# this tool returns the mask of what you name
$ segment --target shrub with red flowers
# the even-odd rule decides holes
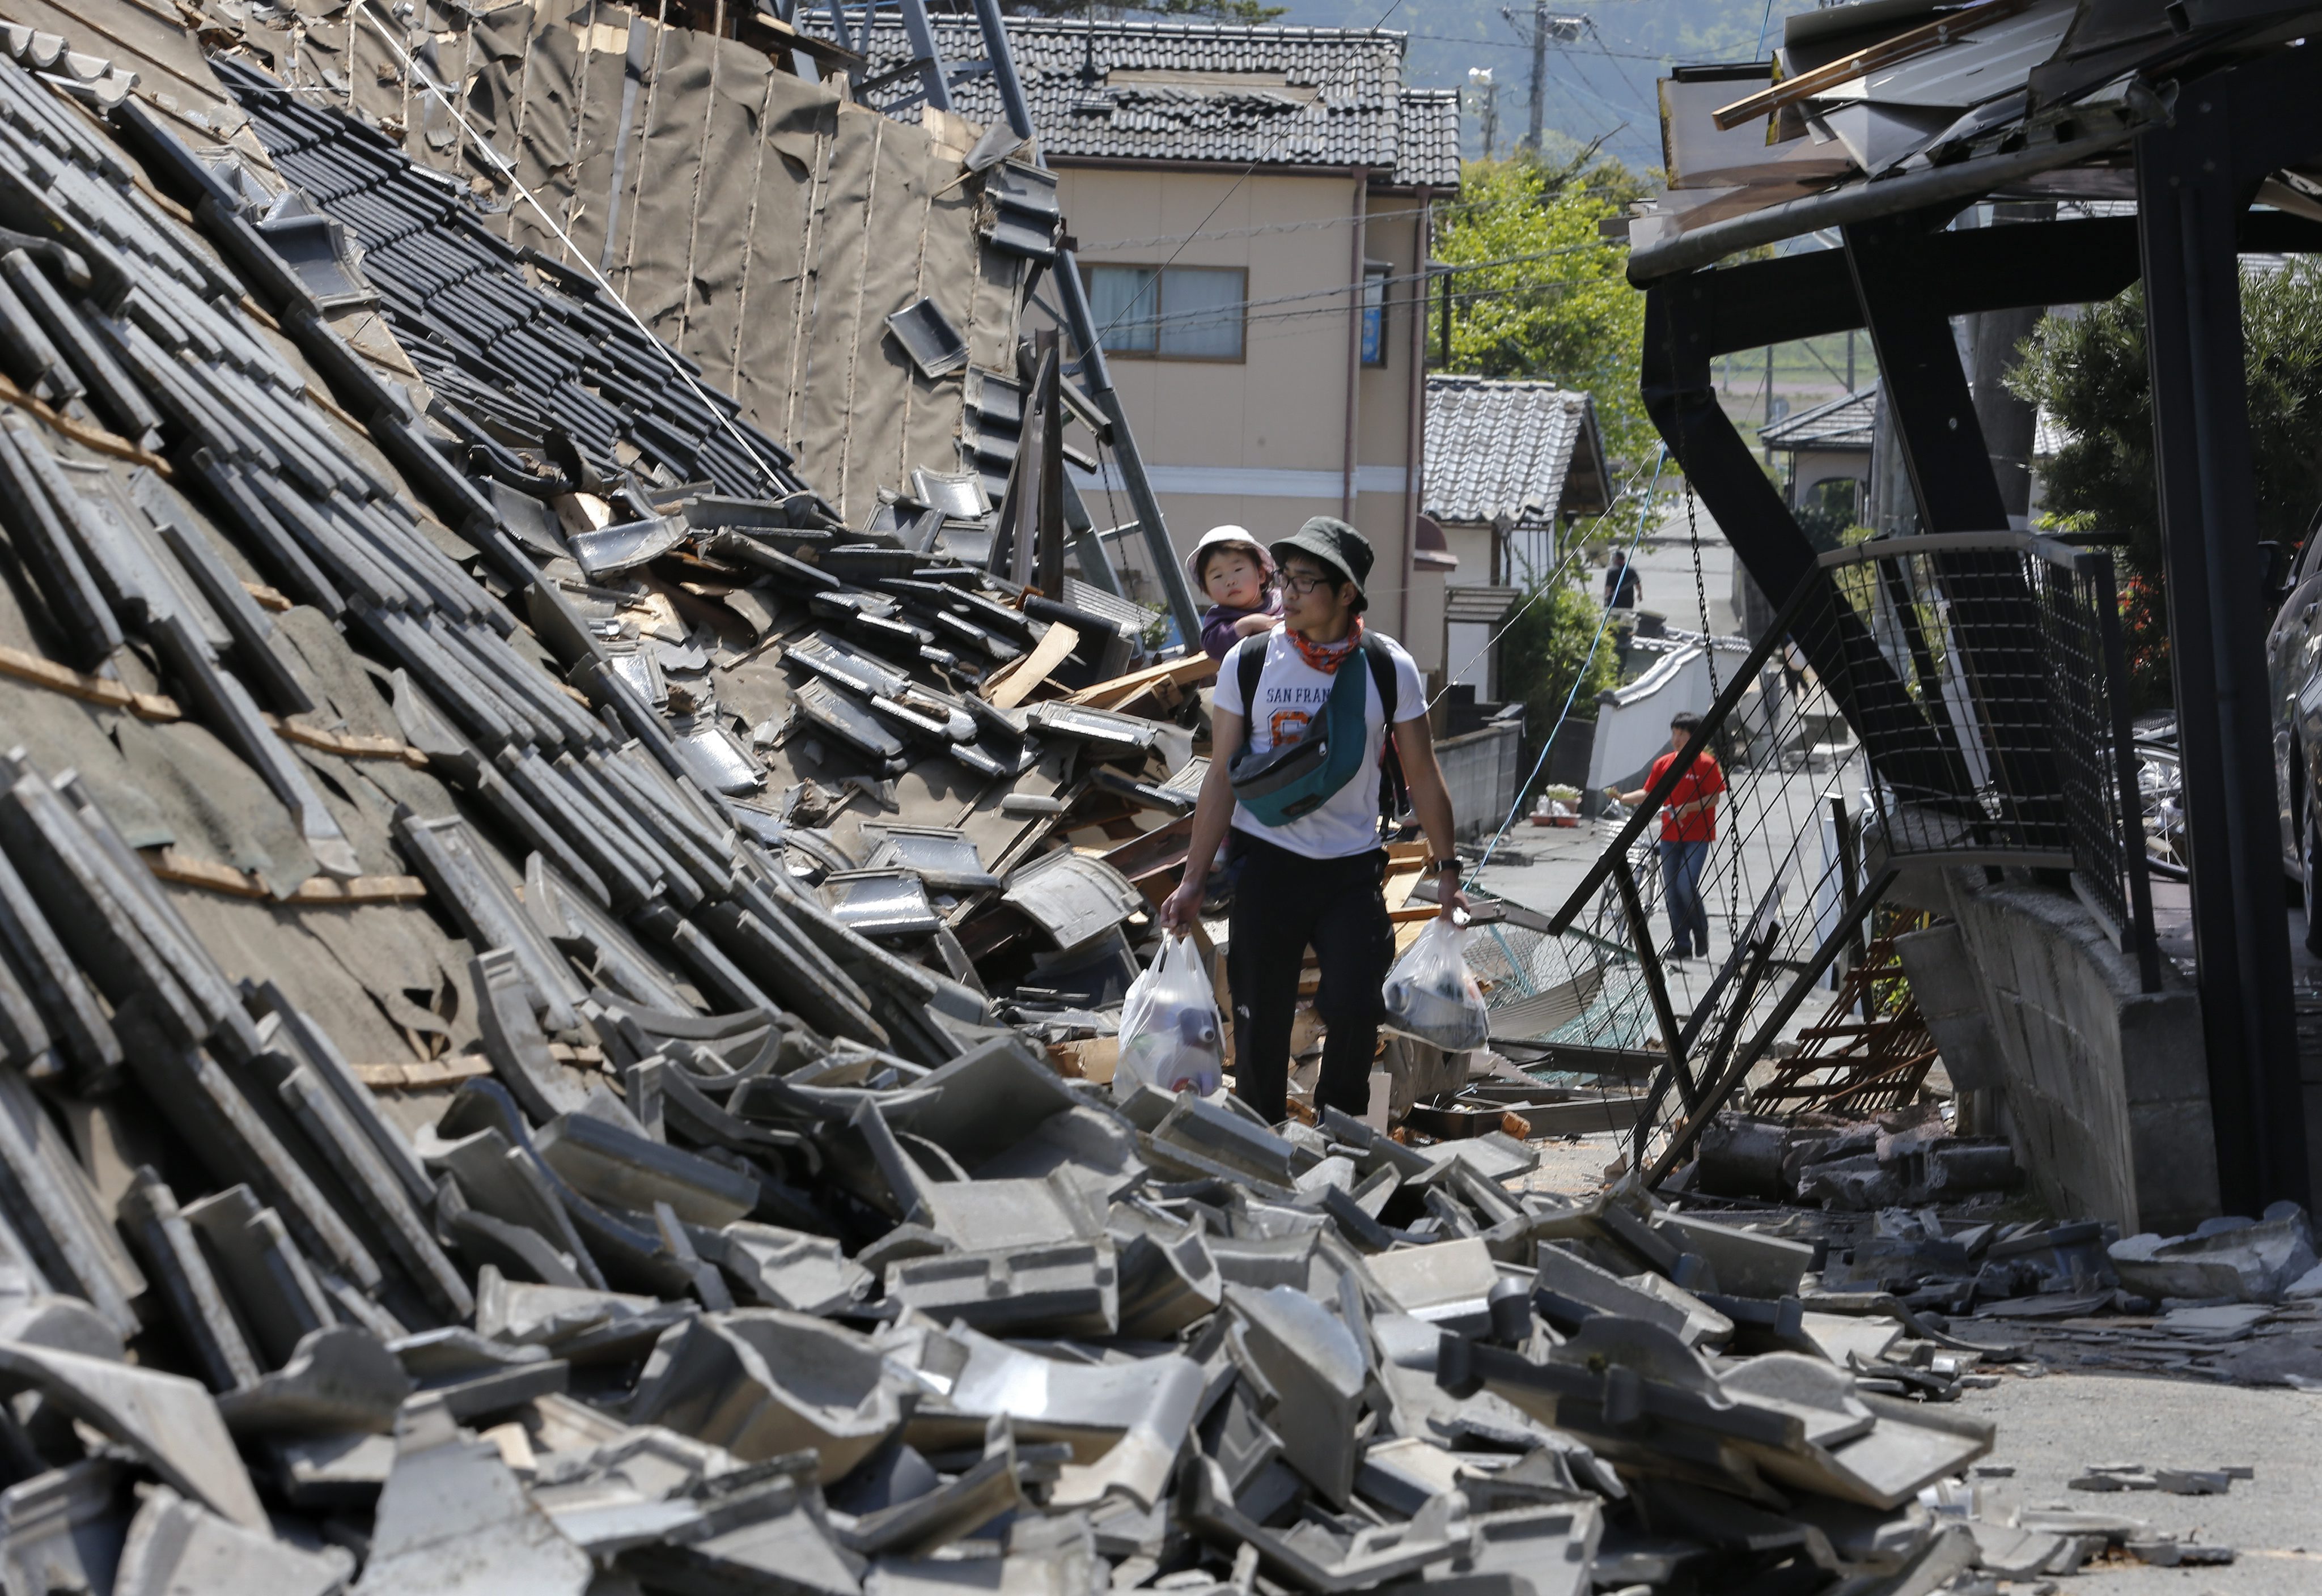
[[[2119,605],[2130,682],[2131,709],[2138,714],[2168,707],[2172,701],[2170,656],[2165,603],[2159,583],[2131,573],[2121,585]]]

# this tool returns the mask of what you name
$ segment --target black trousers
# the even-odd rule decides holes
[[[1327,1028],[1317,1092],[1318,1103],[1358,1117],[1367,1111],[1379,1025],[1385,1014],[1383,989],[1394,955],[1394,939],[1383,897],[1385,850],[1335,859],[1311,859],[1239,831],[1232,834],[1239,868],[1231,912],[1228,966],[1234,1010],[1236,1094],[1271,1124],[1284,1118],[1289,1047],[1305,951],[1313,948],[1321,973],[1314,1007]]]

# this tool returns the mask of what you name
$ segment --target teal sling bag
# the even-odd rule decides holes
[[[1231,786],[1238,801],[1264,825],[1283,825],[1317,809],[1363,770],[1367,742],[1365,673],[1339,669],[1321,714],[1310,722],[1302,738],[1254,755],[1246,746],[1230,764]],[[1367,633],[1358,645],[1379,689],[1385,720],[1393,722],[1396,696],[1391,656]],[[1254,722],[1266,650],[1243,651],[1239,675],[1244,704]]]

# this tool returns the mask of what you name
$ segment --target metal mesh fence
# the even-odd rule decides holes
[[[1886,540],[1826,555],[1724,690],[1690,744],[1657,770],[1640,806],[1554,916],[1489,906],[1470,960],[1490,985],[1495,1045],[1540,1075],[1598,1090],[1633,1117],[1633,1157],[1657,1181],[1672,1169],[1697,1126],[1795,1025],[1811,996],[1862,955],[1864,916],[1906,862],[2069,870],[2083,896],[2145,960],[2155,983],[2134,757],[2117,685],[2124,680],[2108,557],[2019,534]],[[1712,837],[1670,809],[1722,780]]]
[[[1705,754],[1724,781],[1711,838],[1687,839],[1683,823],[1649,824],[1616,834],[1582,890],[1556,920],[1491,905],[1469,945],[1470,962],[1490,987],[1495,1046],[1549,1081],[1603,1094],[1618,1126],[1634,1128],[1633,1159],[1648,1163],[1705,1103],[1718,1075],[1759,1030],[1777,1036],[1812,983],[1802,979],[1846,952],[1862,890],[1860,844],[1869,764],[1816,673],[1760,658],[1748,679],[1730,689],[1731,712],[1714,724]],[[1689,885],[1698,915],[1672,915],[1671,886],[1683,899]],[[1680,920],[1687,929],[1686,957],[1670,956]]]

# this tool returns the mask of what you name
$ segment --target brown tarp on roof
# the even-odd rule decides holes
[[[762,50],[608,4],[508,5],[472,20],[435,12],[411,42],[497,154],[485,156],[398,62],[369,21],[351,50],[346,33],[354,12],[304,20],[297,44],[260,21],[246,24],[243,40],[276,76],[382,125],[416,160],[457,177],[503,212],[501,235],[574,268],[599,269],[645,324],[741,401],[745,418],[817,462],[815,486],[851,524],[862,524],[882,488],[908,489],[911,469],[958,470],[962,381],[921,378],[887,333],[885,317],[927,296],[967,335],[974,364],[1012,372],[1023,280],[1020,260],[989,249],[975,231],[981,203],[956,155],[919,125],[898,123],[779,68]],[[554,230],[516,191],[520,182],[556,222]]]

